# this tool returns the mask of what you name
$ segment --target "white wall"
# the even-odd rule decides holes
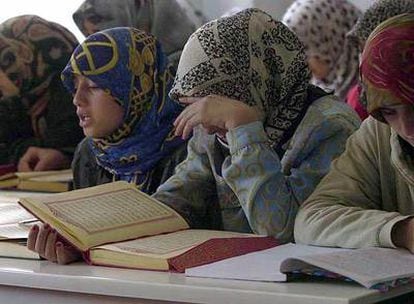
[[[9,0],[6,5],[2,5],[0,12],[0,22],[12,17],[22,14],[36,14],[48,20],[57,22],[65,26],[75,34],[81,42],[84,38],[72,20],[72,14],[84,0]],[[236,6],[241,8],[252,7],[257,7],[269,12],[273,17],[278,19],[282,16],[286,9],[294,0],[188,0],[196,7],[203,11],[208,19],[214,19],[219,17],[227,11]],[[362,9],[366,9],[374,0],[350,0]],[[167,0],[154,0],[157,1],[169,1]]]
[[[0,22],[2,22],[9,18],[24,14],[34,14],[50,21],[53,21],[63,25],[69,29],[79,40],[83,40],[83,36],[75,24],[72,19],[72,13],[79,7],[83,0],[10,0],[5,2],[8,4],[3,4],[0,10]]]

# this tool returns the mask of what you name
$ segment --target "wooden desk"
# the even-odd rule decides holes
[[[273,304],[277,303],[288,304],[304,303],[311,304],[374,303],[397,297],[414,291],[414,285],[402,286],[387,293],[381,293],[348,283],[336,282],[306,282],[272,283],[209,279],[186,277],[181,274],[87,266],[81,263],[64,266],[60,266],[46,261],[36,261],[0,258],[0,303],[15,304],[34,304],[57,303],[61,304],[98,303],[102,304],[133,303],[204,303]]]

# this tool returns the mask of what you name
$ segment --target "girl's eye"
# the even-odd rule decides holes
[[[101,90],[101,88],[97,86],[89,86],[88,89],[91,90]]]
[[[380,110],[381,114],[384,116],[390,116],[395,114],[396,112],[396,111],[392,109],[388,109],[384,108]]]

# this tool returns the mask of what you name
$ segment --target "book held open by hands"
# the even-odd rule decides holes
[[[189,229],[187,222],[174,210],[137,189],[135,185],[120,181],[83,189],[51,195],[43,198],[22,198],[19,203],[35,216],[52,227],[67,241],[82,252],[87,261],[91,264],[122,267],[158,270],[171,270],[183,272],[185,268],[203,264],[234,256],[272,247],[277,245],[275,238],[231,232]]]

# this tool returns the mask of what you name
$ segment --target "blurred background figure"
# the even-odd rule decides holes
[[[60,74],[77,43],[76,38],[67,29],[60,25],[46,20],[34,15],[22,15],[7,20],[0,24],[0,164],[10,163],[19,164],[19,171],[59,169],[69,167],[76,145],[83,137],[72,102],[70,94],[66,92],[60,80]],[[54,159],[45,159],[42,163],[36,158],[21,158],[27,151],[34,150],[38,147],[56,150]]]
[[[163,47],[171,62],[176,66],[183,47],[188,38],[204,21],[200,12],[194,11],[192,5],[188,4],[185,8],[174,0],[163,1],[145,0],[86,0],[73,15],[73,19],[83,34],[87,36],[101,30],[110,28],[123,26],[132,27],[145,31],[154,35],[159,40]]]
[[[358,79],[358,49],[351,43],[347,39],[346,35],[356,22],[361,13],[359,9],[350,2],[346,0],[297,0],[288,8],[282,19],[285,24],[297,34],[306,47],[309,65],[312,71],[313,76],[312,83],[315,84],[328,91],[333,91],[341,100],[345,101],[347,93],[351,87],[357,83]]]

